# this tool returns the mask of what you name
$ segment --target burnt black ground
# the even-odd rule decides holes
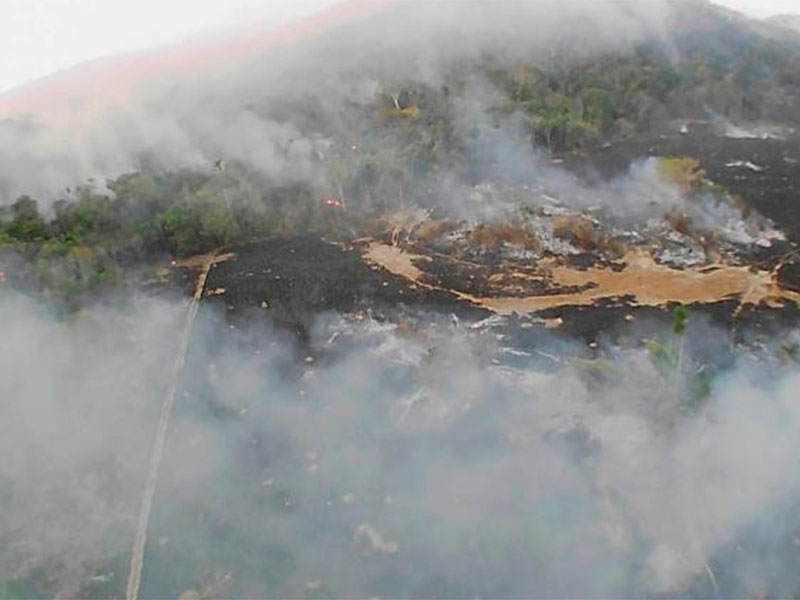
[[[685,135],[642,136],[583,154],[570,154],[562,157],[565,166],[586,181],[591,182],[620,175],[627,171],[633,161],[650,156],[667,156],[690,157],[697,159],[709,178],[732,193],[739,196],[751,207],[772,220],[785,231],[791,241],[800,242],[800,139],[748,139],[729,138],[706,133]],[[763,170],[757,171],[745,166],[727,166],[738,162],[749,162]]]
[[[464,319],[479,319],[488,316],[490,312],[460,301],[453,295],[412,286],[406,280],[380,268],[372,268],[363,261],[358,248],[344,248],[314,237],[307,236],[270,240],[234,248],[235,258],[216,265],[210,271],[206,288],[208,292],[224,288],[225,294],[207,295],[206,302],[223,308],[232,317],[243,315],[254,309],[262,310],[268,318],[295,331],[303,338],[315,315],[327,311],[349,312],[368,309],[378,312],[408,306],[444,313],[452,313]]]
[[[785,264],[780,268],[778,273],[781,284],[789,289],[800,292],[800,262],[796,261]]]
[[[238,458],[256,474],[252,479],[233,476],[224,482],[247,507],[258,506],[270,523],[263,533],[249,520],[247,536],[237,529],[236,514],[218,510],[224,504],[212,485],[189,505],[170,504],[168,499],[181,497],[172,490],[160,493],[152,523],[152,539],[170,541],[152,545],[143,583],[144,596],[177,596],[200,581],[217,581],[227,570],[205,572],[210,564],[232,569],[231,588],[219,593],[242,597],[293,596],[286,586],[297,568],[296,543],[288,544],[274,533],[278,522],[295,537],[314,540],[341,516],[319,499],[331,497],[327,488],[321,491],[301,478],[305,464],[296,459],[286,462],[293,470],[273,489],[263,487],[265,471],[282,467],[279,458],[292,452],[280,422],[270,423],[266,432],[242,417],[237,405],[217,396],[213,385],[216,344],[193,344],[186,371],[199,375],[182,382],[183,394],[191,401],[178,404],[178,418],[206,418],[225,423],[232,430]],[[232,343],[249,344],[249,355],[268,356],[270,343],[289,348],[299,340],[298,351],[276,367],[286,380],[299,380],[304,372],[304,358],[308,358],[309,329],[321,312],[369,311],[378,319],[399,313],[415,315],[423,327],[427,319],[458,315],[461,328],[490,314],[449,294],[411,285],[406,280],[364,262],[359,248],[334,245],[313,236],[268,240],[231,249],[237,256],[210,269],[202,312],[224,314],[226,320],[202,319],[192,336],[219,341],[219,347]],[[524,351],[501,360],[535,363],[547,370],[553,360],[563,362],[562,357],[611,358],[621,349],[639,346],[644,340],[672,341],[672,308],[630,307],[630,299],[620,298],[589,307],[561,307],[531,316],[513,316],[492,329],[504,347]],[[690,324],[685,335],[686,351],[705,374],[731,368],[741,356],[736,347],[740,343],[768,347],[798,324],[798,309],[740,308],[737,298],[713,304],[690,306]],[[412,570],[398,571],[374,561],[365,564],[365,579],[378,572],[376,580],[389,591],[405,588],[422,567],[410,553]],[[737,576],[713,565],[720,583],[717,592],[701,577],[690,592],[697,597],[735,596]],[[441,260],[432,269],[449,285],[481,291],[481,280],[454,285],[472,272],[452,270]],[[422,583],[416,590],[418,596],[463,597],[476,590],[445,590]],[[304,502],[318,511],[308,524],[296,517]],[[764,556],[789,556],[795,535],[785,540],[786,553],[765,548]],[[555,330],[546,329],[540,318],[563,318],[563,325]],[[781,273],[786,279],[798,277],[796,264],[788,264]],[[197,545],[184,532],[191,531],[214,544]],[[485,583],[496,591],[511,578]],[[257,367],[276,368],[264,359],[252,359]],[[749,536],[741,543],[756,546],[758,537]],[[399,452],[398,465],[409,462],[409,455]],[[277,324],[284,335],[265,335]],[[322,588],[309,597],[333,596]],[[374,423],[361,429],[374,438]],[[175,282],[186,284],[185,272],[175,276]],[[325,356],[314,355],[314,365],[324,364]],[[587,372],[586,377],[604,377],[601,371]],[[166,471],[174,453],[167,451]],[[380,432],[386,439],[397,441],[388,433]],[[412,444],[425,443],[421,435]],[[786,519],[795,519],[795,507]],[[368,416],[369,402],[362,409]],[[386,469],[395,478],[398,472]]]
[[[214,266],[209,274],[205,303],[237,320],[255,312],[306,341],[308,329],[317,315],[326,311],[348,312],[368,309],[378,316],[400,310],[429,311],[446,315],[451,313],[467,321],[478,321],[491,313],[457,299],[454,295],[413,285],[383,269],[370,267],[362,260],[360,248],[335,245],[313,236],[268,240],[231,249],[237,257]],[[625,173],[633,161],[649,156],[691,156],[698,160],[710,179],[742,198],[749,205],[772,220],[789,235],[790,243],[751,257],[762,269],[785,263],[778,273],[783,285],[800,291],[800,261],[793,251],[800,238],[800,139],[784,140],[762,139],[733,139],[702,133],[685,135],[644,136],[581,154],[565,155],[563,165],[589,183]],[[540,317],[564,319],[558,334],[585,342],[626,337],[643,319],[669,326],[670,309],[634,308],[624,298],[589,307],[564,307],[543,312]],[[747,308],[734,317],[738,307],[736,298],[726,302],[692,307],[693,312],[727,330],[744,331],[751,327],[767,336],[777,335],[797,325],[798,309]],[[434,261],[427,267],[437,275],[437,284],[481,296],[491,292],[486,286],[486,268],[454,270],[447,261]],[[520,342],[535,333],[552,337],[540,324],[516,330]],[[764,170],[727,166],[736,161],[751,162]],[[213,291],[225,289],[216,296]]]
[[[742,199],[747,206],[769,218],[787,234],[788,243],[752,253],[751,260],[762,268],[772,268],[783,264],[778,273],[781,284],[789,289],[800,290],[800,257],[797,247],[800,242],[800,135],[783,140],[775,139],[726,138],[707,131],[684,135],[672,133],[658,136],[646,135],[584,153],[576,153],[562,156],[564,166],[589,184],[624,174],[633,162],[650,156],[694,157],[705,171],[708,178]],[[746,166],[728,166],[748,162],[761,170],[755,170]]]
[[[208,279],[205,305],[225,314],[233,322],[246,320],[256,315],[296,335],[302,343],[308,340],[308,331],[317,316],[327,311],[348,312],[368,309],[377,319],[404,313],[417,315],[427,311],[443,315],[454,314],[466,323],[475,322],[490,316],[490,312],[460,300],[450,294],[411,285],[405,280],[379,268],[372,268],[364,262],[358,248],[343,248],[312,236],[272,240],[235,248],[236,257],[212,268]],[[632,307],[628,298],[611,299],[594,306],[561,307],[543,311],[533,317],[521,316],[510,319],[505,333],[511,345],[521,349],[551,344],[555,335],[570,339],[584,345],[594,342],[624,343],[629,340],[642,339],[671,328],[672,308]],[[732,300],[689,307],[695,318],[732,332],[731,341],[745,341],[760,337],[767,340],[786,332],[798,323],[799,311],[793,305],[778,309],[747,307],[739,311],[739,300]],[[562,318],[563,324],[554,332],[541,323],[541,319]]]

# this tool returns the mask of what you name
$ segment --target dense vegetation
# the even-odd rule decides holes
[[[590,63],[577,65],[555,63],[546,68],[520,65],[513,69],[490,70],[491,79],[505,92],[508,102],[496,109],[504,114],[523,113],[527,117],[534,142],[555,152],[647,130],[657,124],[674,118],[717,119],[722,117],[735,121],[797,121],[800,110],[800,42],[767,35],[734,19],[723,17],[708,7],[696,6],[684,18],[693,22],[679,23],[673,47],[656,42],[639,45],[630,56],[601,56]]]
[[[185,171],[171,173],[145,172],[126,175],[108,183],[108,192],[100,193],[90,187],[79,188],[71,197],[54,203],[52,219],[41,215],[37,201],[25,196],[5,210],[0,227],[0,265],[9,283],[44,292],[53,300],[74,306],[87,295],[122,284],[124,271],[139,264],[203,252],[230,244],[268,236],[289,234],[303,230],[323,233],[332,228],[339,216],[304,187],[282,188],[260,186],[257,176],[233,165],[214,174]]]

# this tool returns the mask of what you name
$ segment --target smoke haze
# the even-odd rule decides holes
[[[381,8],[379,3],[365,3],[362,16],[342,22],[333,10],[329,19],[315,21],[310,34],[302,32],[311,27],[299,24],[288,45],[279,37],[261,43],[268,50],[231,59],[224,54],[210,64],[181,69],[179,65],[162,68],[169,82],[159,81],[157,61],[150,78],[120,97],[100,79],[100,86],[76,91],[67,103],[56,100],[29,115],[7,110],[0,126],[0,187],[7,203],[24,192],[49,205],[66,188],[94,177],[98,182],[150,164],[166,169],[211,167],[219,158],[242,161],[277,183],[325,177],[318,161],[334,134],[349,131],[357,117],[357,109],[379,100],[387,87],[414,81],[441,88],[446,69],[488,55],[515,60],[551,61],[557,49],[568,60],[629,49],[639,40],[668,40],[669,9],[666,2],[590,2],[571,0],[555,4],[551,2],[442,3],[404,2]],[[488,83],[478,82],[461,101],[470,119],[487,108]],[[287,115],[280,107],[305,104],[317,118],[310,122],[298,121],[298,114]],[[124,71],[113,76],[123,82]]]
[[[319,317],[309,348],[302,348],[254,317],[231,326],[207,307],[196,325],[159,484],[145,565],[143,597],[194,595],[460,597],[471,596],[578,597],[705,594],[713,592],[706,570],[712,568],[724,595],[752,595],[765,588],[787,594],[796,584],[794,537],[782,517],[798,497],[800,418],[793,391],[799,383],[796,370],[760,360],[732,363],[700,411],[686,410],[684,395],[644,351],[612,349],[602,374],[582,359],[522,358],[510,353],[489,326],[452,328],[445,319],[422,315],[426,334],[408,336],[389,323],[335,315]],[[2,409],[3,501],[1,578],[29,576],[33,566],[47,565],[57,596],[95,589],[108,596],[125,577],[125,562],[149,446],[182,311],[181,305],[142,299],[66,323],[7,296],[3,302]],[[699,321],[686,345],[699,352],[721,352],[705,341],[724,337]]]
[[[232,319],[221,304],[203,303],[194,328],[159,479],[145,556],[142,597],[643,597],[791,595],[799,588],[797,502],[800,491],[800,407],[796,401],[800,374],[775,341],[733,347],[730,335],[693,312],[681,360],[719,368],[703,402],[670,361],[658,363],[645,342],[676,343],[676,333],[663,324],[634,331],[635,344],[601,344],[595,357],[580,343],[550,333],[532,348],[518,349],[506,336],[502,318],[477,323],[429,313],[402,314],[399,320],[365,313],[316,315],[307,340],[298,340],[258,313]],[[0,194],[6,204],[24,192],[51,206],[69,187],[93,177],[101,190],[105,179],[142,168],[209,170],[221,159],[246,166],[272,186],[302,182],[326,191],[337,183],[325,159],[366,128],[359,116],[392,102],[391,93],[409,82],[449,91],[456,137],[476,159],[470,173],[444,166],[430,192],[434,204],[457,217],[485,221],[504,218],[517,206],[474,184],[489,181],[530,192],[537,209],[554,203],[580,210],[599,207],[638,224],[672,210],[686,211],[701,225],[723,230],[725,208],[686,201],[675,183],[663,180],[653,159],[634,164],[624,176],[589,187],[531,149],[516,113],[488,126],[499,90],[482,76],[465,77],[450,89],[450,72],[488,56],[545,64],[631,50],[641,40],[655,41],[673,54],[669,2],[551,0],[540,2],[367,3],[372,11],[268,50],[147,83],[110,103],[87,94],[49,114],[7,114],[0,122]],[[44,571],[47,581],[16,595],[117,597],[122,594],[149,454],[187,303],[135,294],[64,318],[3,287],[0,294],[0,582],[27,585]],[[376,150],[390,157],[401,149],[389,144]]]

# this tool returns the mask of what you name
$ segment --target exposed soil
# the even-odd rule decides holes
[[[550,260],[540,262],[540,278],[534,282],[549,281],[555,289],[574,288],[574,292],[523,296],[495,296],[477,297],[463,292],[450,290],[460,298],[504,315],[515,313],[526,314],[559,307],[595,305],[599,300],[630,299],[625,303],[633,306],[666,306],[673,303],[688,304],[707,304],[738,297],[741,304],[780,306],[787,302],[800,303],[800,294],[780,287],[774,273],[738,266],[714,265],[697,269],[675,269],[659,265],[646,253],[631,253],[625,258],[623,270],[596,267],[584,270],[572,268]],[[425,266],[429,259],[397,247],[373,243],[367,247],[365,259],[421,286],[440,291],[440,286],[430,282]],[[525,283],[524,276],[519,283]]]

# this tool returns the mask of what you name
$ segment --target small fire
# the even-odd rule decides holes
[[[339,199],[332,197],[328,196],[323,198],[322,201],[326,207],[338,209],[343,207],[343,202]]]

